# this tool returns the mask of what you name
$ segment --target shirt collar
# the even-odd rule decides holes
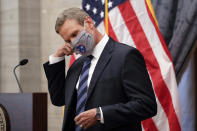
[[[108,35],[106,33],[103,38],[101,40],[95,47],[92,53],[92,54],[94,57],[94,58],[98,59],[100,56],[103,50],[109,39]]]

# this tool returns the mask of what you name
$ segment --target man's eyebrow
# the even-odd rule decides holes
[[[76,30],[72,32],[71,36],[74,34],[76,34],[80,31],[78,30]]]

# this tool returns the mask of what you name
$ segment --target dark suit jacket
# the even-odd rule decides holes
[[[117,43],[110,38],[105,47],[99,59],[94,71],[88,90],[87,101],[85,106],[85,110],[92,109],[92,108],[101,107],[103,112],[104,118],[104,124],[97,123],[94,127],[88,129],[87,131],[136,131],[141,130],[141,121],[151,117],[155,115],[157,111],[157,107],[155,97],[152,86],[145,64],[143,57],[138,50],[134,48],[121,43]],[[76,84],[78,80],[84,61],[84,56],[75,61],[68,71],[65,78],[65,61],[50,65],[46,62],[44,65],[45,72],[48,80],[48,86],[52,103],[57,106],[66,106],[64,114],[63,131],[74,131],[74,123],[76,100]]]

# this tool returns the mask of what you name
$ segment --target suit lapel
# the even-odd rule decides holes
[[[111,52],[113,51],[114,45],[115,42],[110,38],[107,43],[100,57],[94,70],[94,72],[92,76],[88,90],[87,99],[88,100],[92,93],[96,84],[99,79],[101,75],[104,70],[104,69],[110,60],[111,58]]]
[[[67,106],[69,106],[73,95],[76,88],[76,85],[80,74],[82,69],[83,64],[85,59],[83,57],[81,61],[79,61],[79,65],[74,65],[78,67],[79,68],[75,68],[74,73],[73,71],[71,75],[72,75],[71,79],[72,77],[72,83],[71,81],[69,87],[67,87],[65,93],[66,93],[65,98],[65,103],[69,105]]]

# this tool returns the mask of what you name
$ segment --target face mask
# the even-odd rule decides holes
[[[83,29],[80,33],[80,35],[79,33],[74,41],[73,40],[72,47],[73,51],[77,54],[82,54],[80,55],[86,56],[91,55],[92,52],[94,48],[94,39],[93,35],[85,31],[87,30]]]

